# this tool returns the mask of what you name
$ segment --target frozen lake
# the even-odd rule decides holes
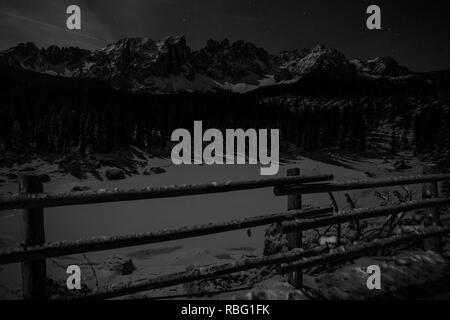
[[[45,223],[46,241],[69,240],[105,235],[116,235],[157,230],[205,223],[226,221],[237,218],[248,217],[279,212],[286,210],[286,197],[275,197],[272,188],[175,198],[132,201],[45,209]],[[244,255],[260,255],[263,248],[265,227],[253,228],[250,236],[243,230],[163,243],[98,252],[88,253],[89,260],[97,265],[96,269],[100,280],[100,285],[130,278],[136,279],[184,270],[188,265],[203,265],[229,262]],[[114,188],[126,189],[177,184],[214,182],[263,178],[259,174],[259,166],[243,165],[201,165],[170,166],[167,160],[155,159],[156,165],[166,165],[166,174],[145,176],[139,175],[116,181],[88,179],[81,182],[70,176],[52,176],[52,181],[45,185],[45,192],[55,192],[68,191],[75,185],[88,186],[93,189]],[[367,178],[366,174],[359,170],[341,167],[305,158],[300,158],[281,165],[278,176],[285,176],[287,168],[300,167],[302,174],[316,174],[333,173],[336,180],[361,179]],[[16,245],[21,238],[20,225],[21,217],[20,210],[0,212],[0,233],[4,239],[3,247]],[[105,259],[114,254],[126,255],[132,259],[138,269],[130,276],[114,276],[103,270],[100,265]],[[85,262],[80,254],[69,257],[61,257],[47,260],[49,276],[60,278],[65,276],[63,266]],[[20,264],[1,265],[0,281],[1,287],[20,288]],[[329,205],[330,201],[327,194],[304,195],[303,204],[316,206]],[[373,205],[373,190],[364,190],[353,193],[358,195],[358,205]],[[0,193],[16,192],[16,183],[0,187]],[[82,267],[84,278],[90,285],[93,279],[92,274],[88,267]],[[340,207],[345,207],[344,195],[337,192],[335,196]]]

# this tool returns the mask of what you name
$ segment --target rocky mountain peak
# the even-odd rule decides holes
[[[318,45],[311,49],[311,51],[302,57],[296,58],[286,63],[284,67],[290,72],[293,77],[302,77],[312,75],[318,75],[330,77],[341,78],[354,74],[354,68],[342,53],[335,49],[327,47],[323,45]]]
[[[27,68],[31,68],[41,61],[43,58],[41,55],[40,49],[31,42],[21,43],[16,46],[11,48],[4,51],[0,54],[0,59],[3,63],[17,67]]]
[[[0,53],[0,62],[12,66],[44,73],[47,73],[57,75],[71,75],[72,72],[90,52],[90,51],[74,47],[65,47],[61,48],[57,46],[52,46],[40,49],[34,44],[30,42],[19,44],[16,46]]]
[[[61,64],[61,63],[70,65],[79,63],[86,57],[90,54],[89,50],[82,49],[75,47],[60,47],[53,45],[45,49],[41,49],[42,53],[49,62],[54,65]]]
[[[228,39],[220,41],[209,39],[205,47],[194,53],[194,62],[200,72],[219,80],[225,80],[233,82],[239,81],[246,77],[256,76],[261,77],[270,72],[271,68],[271,57],[268,52],[252,43],[241,41],[230,43]]]
[[[146,37],[139,37],[125,38],[121,39],[114,43],[110,44],[103,48],[97,51],[105,53],[116,52],[123,52],[121,53],[132,52],[138,54],[157,54],[162,51],[166,51],[170,49],[170,47],[176,47],[183,50],[189,50],[186,44],[185,36],[170,36],[159,40],[154,40],[150,38]]]
[[[283,65],[290,62],[294,60],[297,60],[303,58],[310,53],[311,53],[311,50],[305,48],[303,49],[285,50],[280,53],[278,57],[279,61]]]
[[[156,41],[149,38],[124,38],[101,49],[95,51],[87,58],[83,68],[79,71],[78,76],[84,77],[101,79],[110,82],[116,87],[128,89],[132,88],[136,85],[142,85],[150,81],[152,77],[158,77],[165,78],[171,75],[181,75],[191,80],[195,75],[190,59],[190,49],[186,44],[184,36],[168,37]]]
[[[365,61],[359,61],[359,67],[360,71],[370,74],[374,75],[390,77],[396,77],[411,74],[411,71],[407,68],[398,64],[398,62],[391,57],[378,57],[373,59]]]

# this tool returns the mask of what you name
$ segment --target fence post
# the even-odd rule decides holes
[[[22,262],[22,285],[23,299],[45,299],[46,297],[47,278],[46,269],[46,261],[45,258],[40,260],[26,261]],[[32,208],[23,210],[23,246],[28,246],[44,244],[45,238],[43,208]],[[43,193],[43,185],[38,176],[24,175],[19,178],[19,193]]]
[[[426,226],[434,225],[438,226],[442,226],[439,209],[438,207],[427,208],[424,222]],[[422,186],[422,199],[428,199],[435,198],[439,196],[438,187],[438,181],[434,181],[429,183],[424,183]],[[430,250],[438,252],[441,252],[442,248],[442,237],[438,236],[438,237],[427,239],[424,242],[424,246],[426,250]],[[436,173],[436,170],[434,166],[424,166],[423,171],[423,175]]]
[[[288,247],[289,249],[298,248],[302,248],[302,231],[297,231],[286,234]],[[289,210],[302,209],[302,197],[301,193],[296,193],[288,195],[288,199],[287,208]],[[289,274],[289,283],[296,288],[301,288],[303,285],[303,273],[301,269],[296,271]],[[287,176],[300,176],[300,168],[292,168],[287,170]]]

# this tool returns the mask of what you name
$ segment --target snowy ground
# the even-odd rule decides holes
[[[254,216],[286,210],[286,197],[274,197],[272,188],[262,189],[201,196],[136,201],[45,209],[46,241],[73,240],[94,236],[126,234],[136,232],[144,232],[203,223],[226,221],[236,218]],[[252,229],[251,236],[245,230],[164,243],[85,254],[95,269],[100,287],[121,281],[141,279],[184,270],[189,266],[220,264],[233,261],[243,256],[256,256],[262,253],[265,227]],[[75,186],[88,186],[93,189],[127,189],[176,184],[253,179],[259,177],[259,166],[240,165],[234,166],[172,166],[169,159],[151,158],[149,166],[163,166],[167,172],[159,175],[137,175],[116,181],[99,181],[92,177],[81,181],[69,175],[61,174],[56,167],[40,161],[14,168],[16,173],[27,166],[36,167],[36,174],[48,173],[52,180],[44,185],[46,193],[69,191]],[[412,168],[399,172],[394,170],[393,161],[388,160],[341,157],[334,159],[344,165],[327,163],[302,157],[282,162],[279,175],[284,176],[287,169],[294,166],[300,167],[302,174],[315,174],[332,173],[336,180],[344,180],[421,173],[421,163],[411,157],[410,162]],[[83,278],[89,287],[94,288],[95,284],[92,268],[81,255],[47,259],[49,277],[65,279],[65,266],[72,264],[81,264]],[[16,246],[21,239],[20,226],[20,211],[0,212],[0,247]],[[16,264],[0,266],[0,296],[11,297],[20,290],[20,266]],[[115,275],[101,267],[103,262],[115,253],[131,258],[137,269],[130,275]],[[17,181],[6,177],[11,168],[0,168],[0,194],[17,193]],[[378,203],[373,194],[374,190],[363,190],[349,193],[357,200],[357,206],[373,206]],[[305,196],[304,205],[330,205],[328,195],[318,194]],[[340,207],[345,209],[346,203],[343,194],[337,193],[335,197]],[[417,198],[419,187],[411,187]]]

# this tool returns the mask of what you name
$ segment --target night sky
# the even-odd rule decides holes
[[[415,71],[426,71],[450,68],[449,50],[450,46],[450,25],[448,0],[418,1],[394,0],[389,1],[341,0],[222,0],[129,0],[125,1],[103,0],[0,0],[0,51],[22,42],[32,41],[40,47],[55,44],[65,46],[77,46],[92,49],[98,48],[124,37],[146,36],[156,40],[169,35],[185,34],[189,46],[194,50],[204,45],[208,38],[251,41],[273,53],[286,49],[310,47],[317,44],[322,44],[339,49],[348,57],[366,59],[378,56],[391,56]],[[382,12],[382,31],[370,31],[366,29],[366,7],[371,4],[380,5]],[[66,7],[71,4],[80,5],[82,13],[82,31],[70,31],[66,29]]]

